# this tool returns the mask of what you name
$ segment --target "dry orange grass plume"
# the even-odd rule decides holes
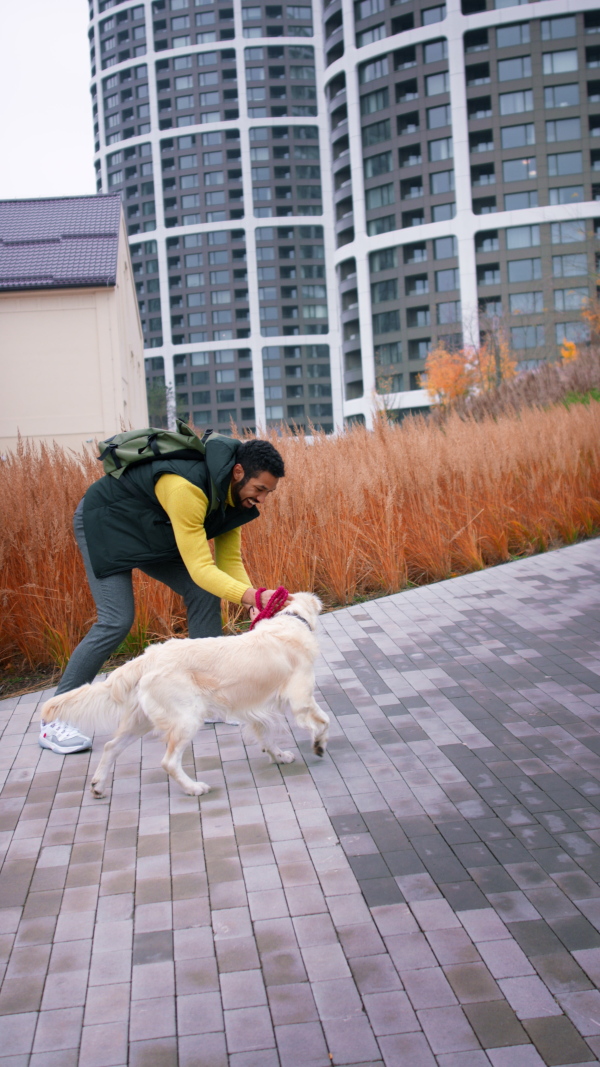
[[[285,458],[287,475],[257,521],[244,528],[243,543],[249,574],[257,586],[314,589],[330,606],[464,573],[596,533],[600,528],[600,403],[531,410],[481,421],[450,414],[441,428],[422,418],[409,419],[401,426],[381,420],[373,433],[357,427],[334,439],[317,435],[313,443],[289,434],[273,439]],[[0,664],[20,653],[30,664],[63,663],[93,620],[93,605],[71,529],[71,516],[87,485],[100,473],[95,460],[56,448],[36,448],[26,444],[0,464]],[[137,651],[147,637],[183,632],[184,612],[176,595],[137,572],[138,617],[130,651]]]

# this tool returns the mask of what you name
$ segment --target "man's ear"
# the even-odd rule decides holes
[[[240,463],[236,463],[232,470],[232,480],[237,483],[243,479],[245,475],[244,468]]]

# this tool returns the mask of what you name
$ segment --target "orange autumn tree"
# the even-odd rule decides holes
[[[493,329],[485,332],[485,339],[477,351],[473,352],[472,357],[474,363],[476,383],[479,390],[487,392],[499,387],[503,381],[511,380],[516,374],[517,362],[511,350],[505,334],[501,329]]]
[[[469,395],[475,385],[475,374],[471,356],[462,349],[454,350],[447,350],[441,343],[430,351],[425,362],[425,374],[418,377],[420,387],[426,389],[434,400],[443,405],[450,405],[455,401]]]
[[[576,344],[572,341],[564,339],[561,346],[560,355],[562,361],[566,363],[572,362],[578,358],[579,354]]]
[[[517,363],[509,344],[506,332],[497,318],[489,319],[483,317],[480,321],[482,329],[479,349],[472,346],[455,350],[448,350],[440,342],[429,354],[425,363],[425,373],[419,380],[420,386],[428,391],[431,397],[442,405],[451,405],[456,401],[476,393],[489,392],[499,387],[501,383],[516,377]]]

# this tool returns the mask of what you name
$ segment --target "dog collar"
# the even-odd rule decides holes
[[[309,629],[312,634],[314,632],[310,624],[306,619],[299,615],[295,613],[287,611],[281,611],[278,615],[285,615],[296,619],[304,623]]]

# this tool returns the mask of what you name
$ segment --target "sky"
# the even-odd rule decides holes
[[[0,199],[79,195],[95,192],[93,128],[89,88],[90,72],[87,36],[88,22],[88,0],[18,0],[14,3],[0,0]]]

